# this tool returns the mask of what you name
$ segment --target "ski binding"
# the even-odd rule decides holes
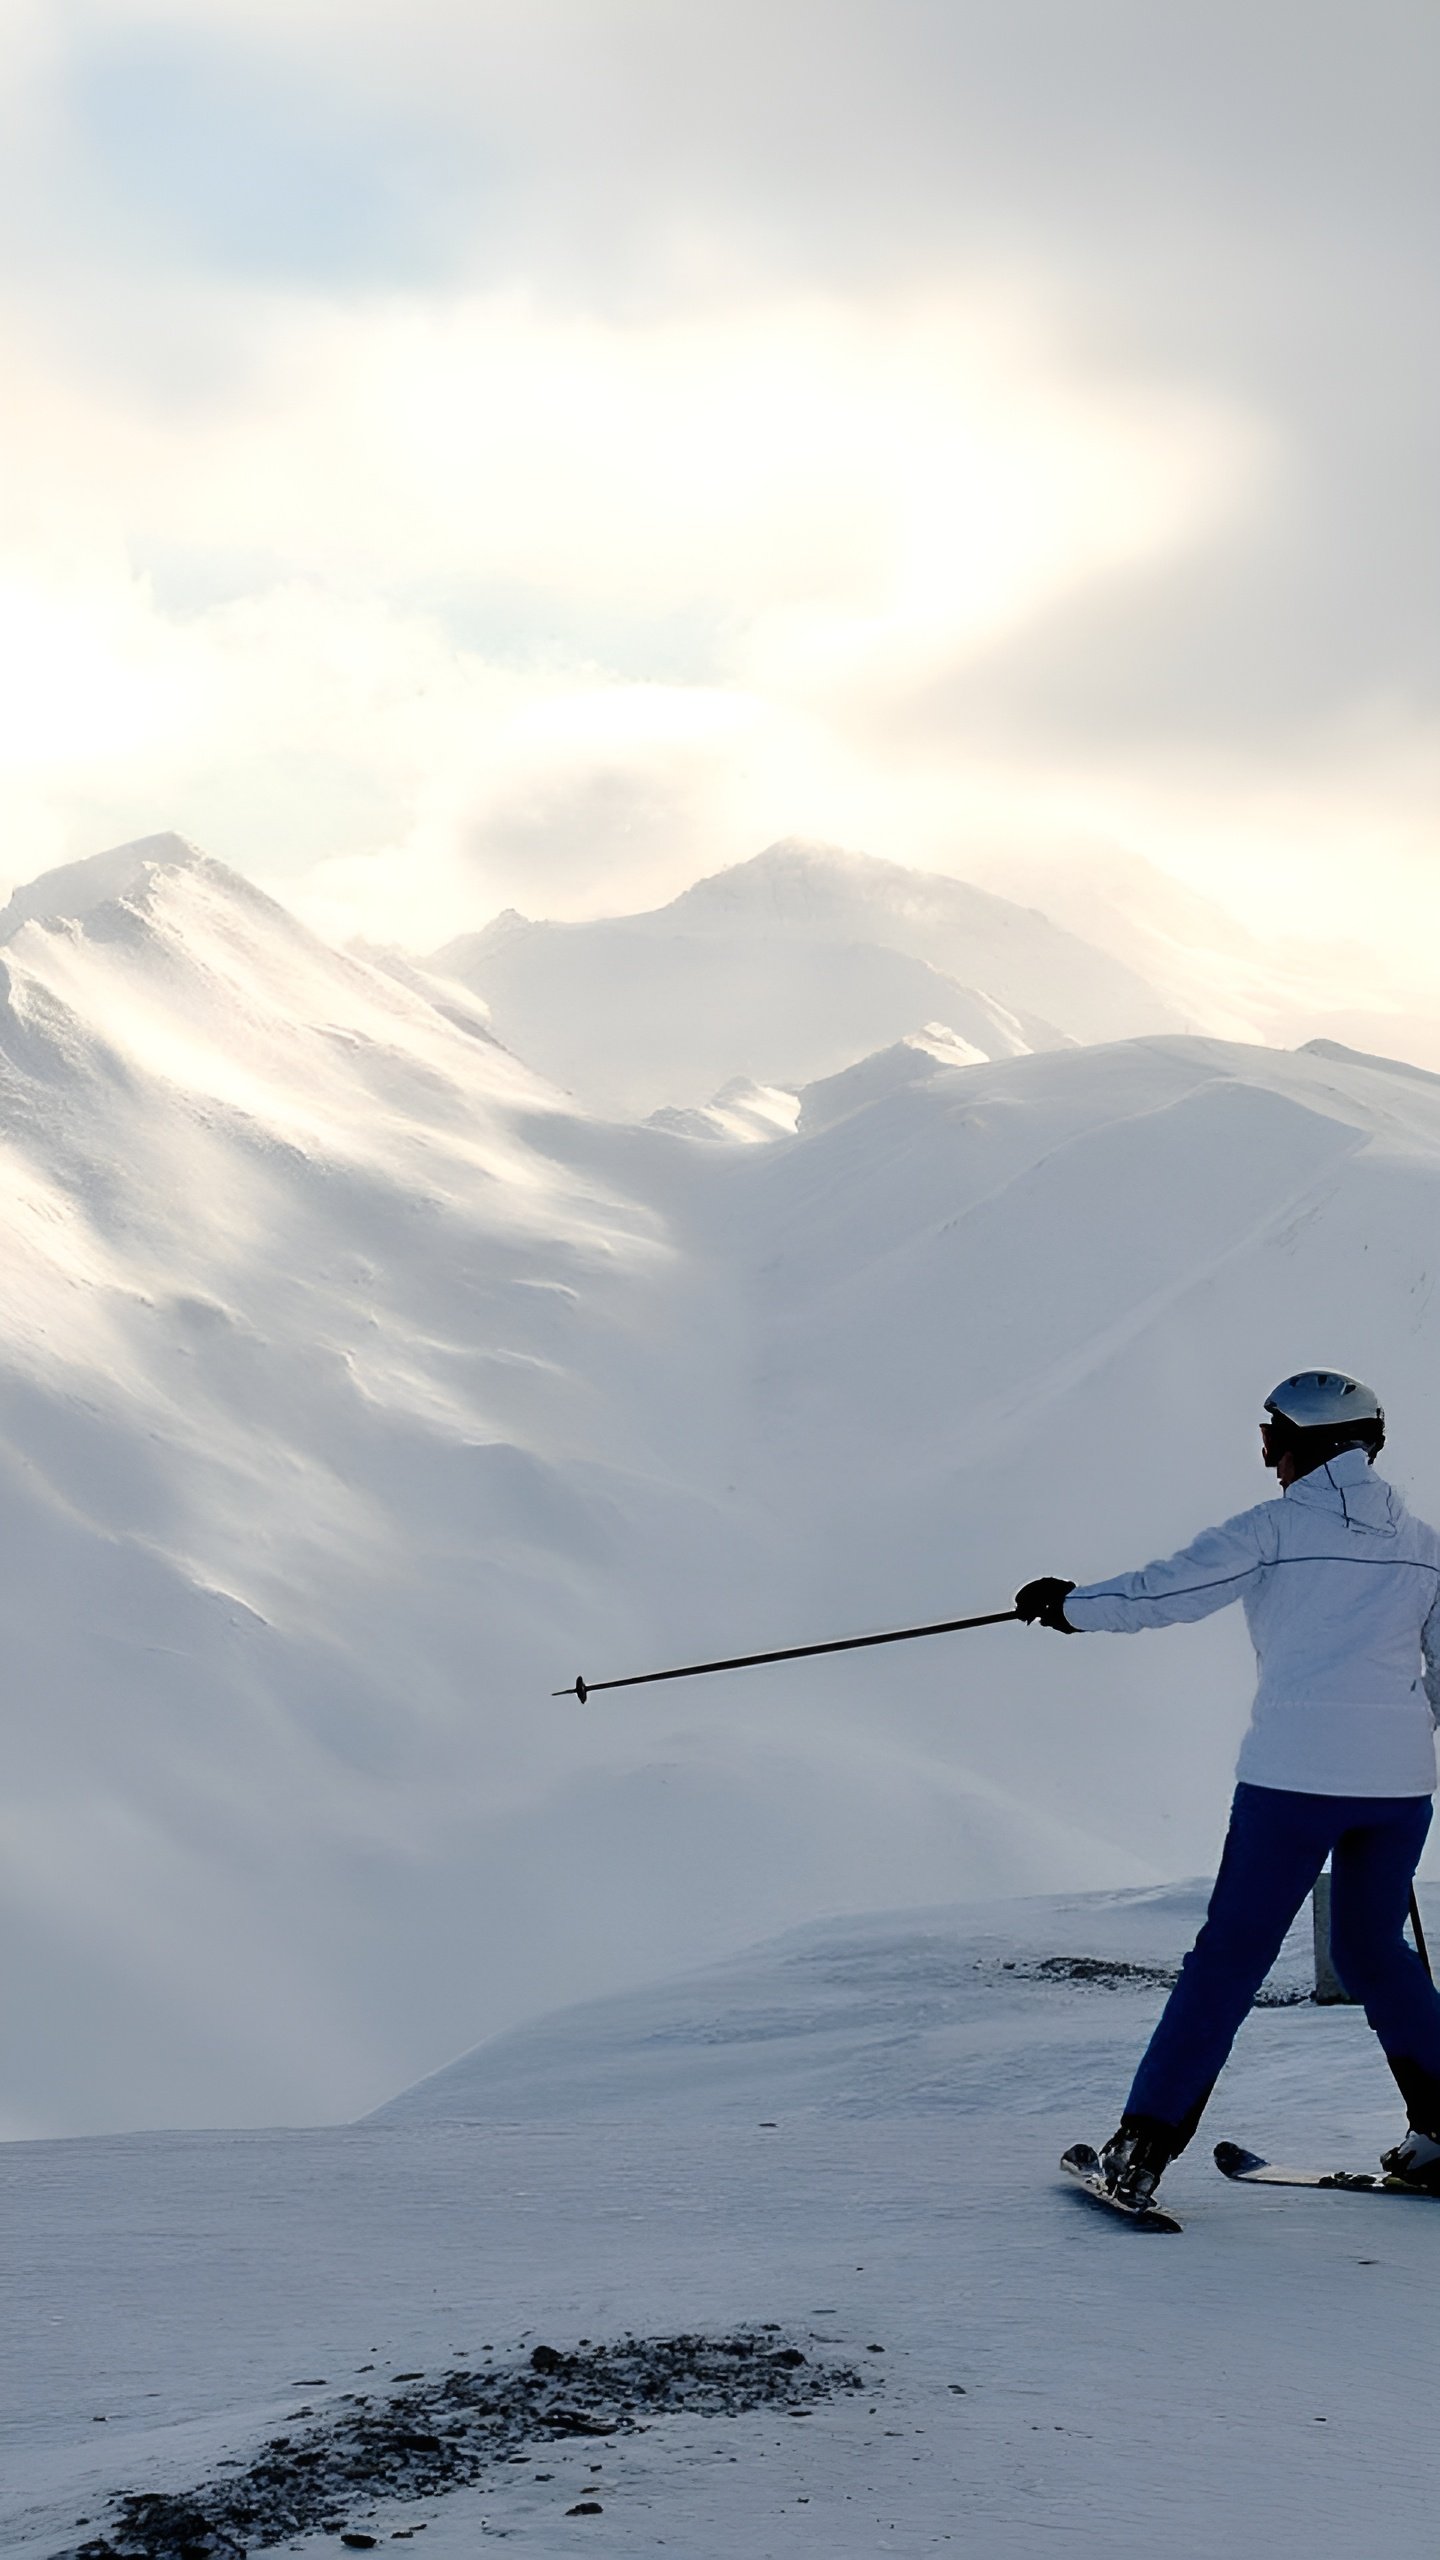
[[[1184,2228],[1175,2216],[1153,2202],[1141,2207],[1126,2203],[1107,2188],[1101,2175],[1099,2157],[1091,2146],[1077,2142],[1062,2155],[1061,2168],[1095,2202],[1141,2229],[1178,2233]]]
[[[1440,2202],[1431,2190],[1379,2173],[1340,2170],[1329,2172],[1275,2164],[1235,2143],[1221,2142],[1214,2147],[1215,2165],[1231,2182],[1414,2197]]]

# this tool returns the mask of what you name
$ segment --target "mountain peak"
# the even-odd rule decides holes
[[[827,843],[787,837],[773,843],[751,858],[698,881],[662,911],[671,916],[708,916],[728,911],[813,922],[817,908],[832,908],[862,897],[869,905],[907,906],[918,892],[964,889],[966,885],[911,871],[885,859]]]
[[[0,915],[0,943],[9,942],[26,922],[36,921],[47,924],[82,920],[97,908],[145,889],[156,870],[199,867],[206,859],[196,847],[178,833],[167,831],[138,839],[47,871],[15,891]]]
[[[496,1037],[548,1077],[609,1111],[642,1117],[661,1107],[702,1107],[736,1073],[789,1092],[816,1083],[937,1020],[986,1058],[1068,1043],[1181,1030],[1185,1019],[1132,970],[1046,920],[964,880],[793,837],[695,884],[665,906],[636,915],[556,924],[501,917],[483,933],[451,942],[428,964],[486,997]]]

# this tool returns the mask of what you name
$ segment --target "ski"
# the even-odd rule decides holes
[[[1275,2164],[1235,2143],[1221,2142],[1214,2147],[1215,2165],[1231,2182],[1398,2196],[1440,2201],[1430,2190],[1379,2173],[1339,2170],[1329,2172]]]
[[[1176,2217],[1154,2203],[1139,2207],[1128,2204],[1112,2193],[1103,2182],[1098,2155],[1091,2146],[1077,2142],[1062,2155],[1061,2168],[1095,2202],[1140,2229],[1178,2233],[1184,2228]]]

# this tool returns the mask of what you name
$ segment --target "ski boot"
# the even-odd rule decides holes
[[[1440,2195],[1440,2141],[1412,2126],[1403,2140],[1381,2155],[1381,2166],[1388,2179],[1423,2192]]]
[[[1099,2173],[1110,2193],[1130,2210],[1145,2211],[1152,2203],[1162,2174],[1173,2154],[1173,2129],[1143,2117],[1125,2117],[1099,2154]]]

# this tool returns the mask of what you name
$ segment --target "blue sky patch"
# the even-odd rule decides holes
[[[349,113],[332,92],[232,47],[166,32],[110,43],[76,62],[67,85],[72,118],[93,169],[118,207],[167,236],[173,252],[208,267],[302,285],[383,286],[420,282],[451,271],[470,231],[486,174],[452,136]]]

